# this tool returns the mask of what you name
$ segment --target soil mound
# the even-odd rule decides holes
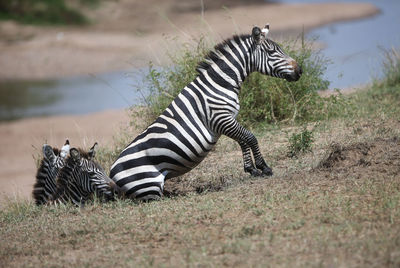
[[[318,168],[320,170],[335,172],[345,172],[349,171],[358,172],[378,172],[390,175],[400,175],[400,137],[394,137],[389,139],[384,139],[378,138],[372,141],[357,143],[345,146],[335,143],[331,145],[325,158],[319,163]]]

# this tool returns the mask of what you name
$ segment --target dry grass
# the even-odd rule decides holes
[[[83,209],[71,207],[55,207],[38,208],[25,201],[14,201],[1,211],[0,225],[1,229],[0,261],[4,267],[17,266],[144,266],[164,266],[169,267],[192,266],[212,267],[227,266],[258,267],[278,266],[293,267],[337,266],[345,267],[360,266],[384,267],[398,267],[400,262],[400,123],[396,118],[383,121],[375,119],[361,119],[356,122],[340,119],[313,126],[315,139],[313,152],[307,153],[296,159],[287,158],[288,134],[301,127],[284,127],[257,134],[263,151],[274,168],[275,175],[272,179],[251,178],[243,172],[240,150],[234,142],[224,138],[199,167],[186,176],[170,181],[166,187],[172,197],[154,203],[136,204],[121,200],[104,206],[96,203]]]

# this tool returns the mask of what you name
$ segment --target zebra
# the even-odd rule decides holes
[[[93,147],[88,152],[75,148],[71,148],[69,153],[70,155],[65,161],[64,167],[59,172],[56,181],[57,188],[52,197],[50,202],[56,204],[61,204],[72,203],[78,206],[82,206],[95,195],[99,197],[101,201],[109,201],[114,200],[114,182],[107,176],[105,171],[98,163],[93,160],[97,144],[96,142]]]
[[[301,77],[302,69],[296,61],[284,53],[277,43],[267,38],[269,27],[268,23],[264,28],[254,27],[251,34],[235,36],[216,45],[213,51],[209,52],[204,61],[199,63],[197,69],[198,75],[192,82],[188,84],[157,119],[125,148],[113,164],[110,171],[110,176],[125,196],[135,200],[156,200],[163,196],[163,189],[165,180],[184,174],[198,165],[206,156],[216,143],[221,135],[226,135],[239,143],[243,154],[244,171],[254,176],[273,176],[272,170],[267,164],[261,154],[256,137],[248,130],[238,123],[236,119],[240,108],[238,96],[241,85],[247,76],[256,71],[266,75],[282,78],[288,81],[296,81]]]
[[[35,185],[32,194],[37,205],[65,203],[72,203],[76,205],[83,205],[95,193],[106,201],[113,199],[114,194],[113,190],[115,187],[113,182],[106,174],[99,164],[93,160],[96,154],[97,142],[90,148],[88,152],[74,148],[70,149],[70,144],[68,139],[61,149],[53,148],[49,145],[43,144],[43,158],[37,172]]]
[[[49,144],[44,144],[42,148],[43,157],[41,161],[38,169],[36,175],[36,181],[34,185],[32,195],[34,200],[37,205],[42,205],[47,203],[51,199],[53,195],[56,191],[56,180],[59,170],[64,167],[65,159],[69,153],[70,145],[68,138],[65,143],[60,150],[57,148],[52,148]]]

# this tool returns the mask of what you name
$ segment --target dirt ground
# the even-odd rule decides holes
[[[180,42],[187,42],[199,36],[201,32],[214,35],[218,39],[229,37],[234,33],[249,32],[253,25],[261,25],[270,22],[272,36],[287,32],[301,33],[302,29],[307,29],[333,22],[370,16],[379,12],[373,5],[360,3],[296,4],[265,4],[258,1],[235,1],[226,8],[220,8],[226,1],[204,1],[205,5],[202,9],[198,1],[136,1],[122,0],[120,1],[106,1],[99,8],[85,11],[94,23],[85,27],[43,27],[23,26],[10,22],[0,22],[0,79],[46,79],[130,69],[133,66],[141,66],[152,60],[158,63],[163,62],[167,44],[166,40],[176,39]],[[46,142],[55,146],[61,146],[67,137],[76,146],[89,147],[96,141],[103,145],[111,144],[114,136],[118,136],[120,128],[130,123],[126,111],[106,111],[90,115],[64,116],[24,119],[12,122],[0,122],[0,201],[6,196],[29,198],[34,181],[35,167],[34,155],[40,152],[41,145]]]
[[[377,179],[399,177],[400,171],[400,140],[397,135],[392,137],[376,137],[371,140],[358,142],[354,141],[347,145],[344,141],[330,143],[328,147],[322,154],[316,166],[310,170],[299,171],[281,170],[281,168],[285,169],[288,163],[288,158],[281,158],[275,165],[276,169],[276,173],[275,179],[281,179],[289,181],[300,181],[305,177],[319,181],[329,181],[344,180],[349,177],[357,179],[364,179],[366,176]],[[238,183],[237,179],[224,175],[216,179],[206,181],[199,179],[192,181],[187,174],[181,178],[177,178],[167,181],[165,185],[165,192],[167,196],[184,196],[194,192],[199,193],[208,192],[221,191],[232,185],[232,183]],[[210,162],[217,161],[218,156],[212,155]],[[237,159],[231,161],[241,160],[240,152],[236,157]],[[399,127],[399,123],[394,123],[393,128]]]

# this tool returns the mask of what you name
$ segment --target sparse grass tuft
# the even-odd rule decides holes
[[[392,87],[400,84],[400,54],[399,50],[393,48],[390,50],[384,50],[384,58],[383,65],[384,75],[384,79],[380,82],[383,82],[384,86],[388,87]]]

